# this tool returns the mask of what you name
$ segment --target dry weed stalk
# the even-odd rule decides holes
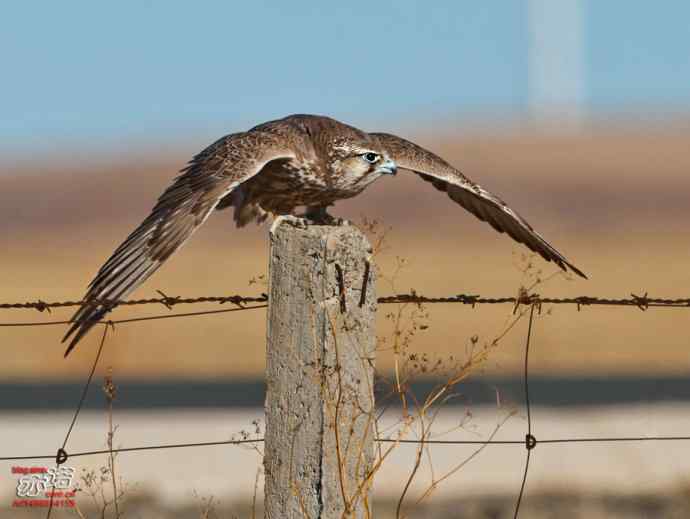
[[[395,396],[401,405],[401,417],[385,433],[392,442],[386,449],[379,443],[377,451],[378,458],[371,475],[380,469],[385,459],[400,445],[400,441],[412,434],[419,440],[412,468],[399,497],[396,509],[396,517],[404,518],[403,507],[413,482],[417,476],[426,457],[432,480],[413,502],[418,505],[431,496],[436,488],[482,452],[486,444],[480,446],[467,457],[442,474],[437,476],[434,471],[428,440],[437,438],[466,427],[466,420],[471,417],[469,411],[456,427],[437,433],[432,429],[440,411],[449,400],[457,396],[454,392],[457,385],[466,379],[484,365],[490,354],[527,314],[530,307],[517,305],[493,338],[482,342],[476,333],[469,338],[466,356],[463,361],[454,356],[433,359],[427,354],[414,352],[411,347],[416,335],[428,329],[430,316],[424,305],[417,303],[400,303],[396,309],[388,312],[385,317],[392,325],[391,337],[379,337],[377,350],[392,350],[394,357],[394,380],[380,379],[390,387],[385,399]],[[517,290],[521,296],[533,293],[534,289],[557,276],[570,277],[559,271],[547,276],[532,261],[533,257],[522,253],[516,266],[523,276],[523,285]],[[411,392],[412,383],[421,376],[427,376],[432,374],[442,380],[421,400]],[[380,272],[378,277],[388,284],[393,293],[397,293],[396,280],[407,264],[404,258],[396,257],[396,264],[390,276]],[[383,246],[388,231],[377,230],[374,221],[374,228],[369,227],[369,233],[379,237],[377,243],[379,247]],[[497,423],[487,440],[493,439],[502,425],[515,414],[514,410],[509,412]],[[382,437],[376,422],[377,436]],[[385,405],[378,418],[385,412]],[[550,308],[544,314],[552,313]]]
[[[343,382],[342,371],[340,364],[340,348],[335,321],[330,313],[326,311],[334,343],[335,357],[335,364],[330,373],[325,373],[322,382],[323,393],[327,398],[325,409],[334,429],[336,456],[338,464],[338,474],[341,497],[344,504],[343,519],[347,518],[357,506],[361,498],[364,502],[364,509],[367,519],[371,517],[371,505],[368,499],[369,491],[373,481],[373,471],[362,472],[363,468],[369,465],[367,458],[365,440],[353,445],[352,441],[355,428],[355,422],[363,417],[366,421],[363,435],[365,439],[375,435],[374,427],[376,422],[375,413],[375,403],[373,399],[365,406],[353,396],[359,393],[357,388],[349,387]],[[357,382],[365,381],[368,385],[366,394],[373,395],[373,388],[370,383],[367,373],[371,366],[371,360],[365,352],[359,351],[358,356],[362,370],[361,376]],[[354,474],[362,474],[360,481],[348,482],[345,475],[345,459],[349,459],[350,449],[356,449],[355,457],[356,461]],[[350,416],[347,429],[349,433],[344,446],[340,428],[343,405],[347,405]],[[330,387],[327,381],[334,373],[336,378],[336,387]],[[357,348],[358,344],[351,342],[349,348]],[[354,490],[349,493],[350,483],[354,484]]]
[[[215,510],[217,505],[219,504],[217,500],[214,496],[210,496],[206,497],[199,495],[194,489],[193,494],[194,498],[198,501],[199,509],[199,519],[210,519],[215,516]]]
[[[98,511],[98,515],[101,519],[105,519],[111,507],[113,508],[113,518],[118,519],[122,517],[123,513],[120,509],[120,505],[127,491],[127,487],[121,477],[117,478],[116,467],[117,454],[114,450],[114,438],[118,427],[113,424],[113,403],[116,397],[117,389],[112,376],[112,368],[108,368],[102,388],[105,395],[107,405],[106,410],[108,428],[106,435],[106,446],[109,452],[106,464],[96,469],[82,469],[79,486],[75,488],[77,492],[83,492],[88,495],[94,508]],[[75,506],[73,510],[82,519],[88,518],[85,511],[81,509],[75,499]],[[107,486],[111,487],[110,496],[106,490]]]

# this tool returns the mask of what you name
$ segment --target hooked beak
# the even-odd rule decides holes
[[[391,160],[387,158],[379,167],[379,171],[383,174],[392,175],[396,175],[397,171],[397,165]]]

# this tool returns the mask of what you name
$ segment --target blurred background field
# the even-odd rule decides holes
[[[296,112],[327,114],[366,130],[399,133],[436,152],[519,211],[533,226],[589,276],[589,280],[554,277],[537,289],[542,296],[628,297],[631,293],[673,298],[690,296],[690,153],[690,28],[690,4],[671,0],[660,5],[582,0],[511,0],[499,3],[403,2],[354,2],[325,7],[310,2],[194,5],[180,3],[44,4],[39,10],[17,2],[4,13],[0,38],[5,79],[0,97],[0,302],[80,299],[97,268],[148,212],[158,196],[189,158],[220,136]],[[583,434],[681,434],[690,398],[689,314],[686,309],[581,308],[556,306],[536,320],[530,365],[537,384],[535,417],[548,432],[571,422]],[[197,424],[214,439],[228,437],[260,415],[264,362],[265,310],[120,325],[109,338],[95,380],[111,368],[120,386],[121,429],[125,443],[154,443],[164,430],[168,441],[187,441]],[[411,173],[380,180],[357,199],[339,203],[331,212],[361,225],[365,216],[388,231],[377,261],[383,275],[395,277],[395,285],[379,280],[379,295],[415,290],[426,295],[475,294],[510,297],[528,282],[521,269],[529,262],[547,278],[557,270],[474,218]],[[616,517],[687,517],[687,443],[617,449],[598,447],[595,456],[538,451],[545,463],[526,489],[530,518],[565,505],[573,517]],[[0,328],[0,413],[5,427],[0,437],[13,456],[37,450],[54,452],[98,345],[99,333],[92,333],[66,361],[62,359],[64,325],[27,328]],[[131,297],[227,295],[262,293],[267,266],[267,227],[234,228],[230,211],[215,212],[198,234]],[[190,488],[220,497],[220,509],[250,498],[258,457],[228,458],[248,480],[223,482],[227,467],[214,465],[220,451],[201,451],[187,458],[151,457],[125,465],[128,480],[140,483],[161,515],[167,488],[180,477],[177,467],[195,463],[208,477],[188,475],[173,508],[183,514],[197,504]],[[478,459],[446,482],[435,513],[453,518],[454,498],[487,505],[465,508],[468,517],[508,517],[523,452],[515,451],[516,465],[496,453]],[[511,306],[433,305],[412,347],[434,358],[465,358],[473,335],[487,342],[504,328]],[[475,394],[478,386],[491,396],[449,408],[459,416],[473,408],[484,424],[520,405],[525,321],[506,337],[460,393]],[[95,390],[72,448],[103,446],[103,398]],[[1,310],[0,323],[68,319],[74,309]],[[407,459],[403,457],[379,491],[383,503],[392,498]],[[116,309],[114,319],[168,313],[162,305]],[[0,495],[11,495],[17,480],[0,461]],[[379,311],[379,335],[387,338],[393,331],[384,306]],[[391,353],[381,352],[377,366],[384,377],[392,371]],[[524,415],[519,411],[510,430],[523,435]],[[211,305],[177,306],[174,311],[216,309]],[[486,437],[487,427],[467,433],[472,438]],[[587,484],[587,473],[600,475],[599,483]]]
[[[650,124],[645,131],[603,124],[574,134],[548,135],[520,127],[503,130],[502,135],[472,134],[467,131],[433,137],[421,131],[411,136],[445,157],[510,202],[552,242],[589,275],[590,280],[554,278],[539,289],[542,295],[627,297],[630,293],[684,297],[690,284],[690,247],[685,239],[690,209],[686,202],[690,190],[689,159],[685,150],[690,139],[690,127],[677,123],[669,127]],[[175,150],[170,157],[152,152],[143,163],[129,164],[126,158],[97,159],[98,165],[67,167],[61,163],[18,168],[6,182],[0,215],[7,232],[3,235],[4,265],[0,278],[6,301],[79,299],[92,275],[115,247],[146,214],[154,200],[186,158]],[[407,261],[396,277],[394,289],[436,295],[464,293],[490,296],[513,295],[526,280],[521,272],[526,251],[466,213],[415,176],[404,173],[393,179],[383,179],[357,199],[336,205],[334,213],[360,223],[363,216],[381,221],[380,229],[389,228],[378,262],[384,275],[393,276],[399,256]],[[591,308],[557,307],[539,329],[537,338],[547,354],[534,357],[534,372],[549,374],[684,374],[689,367],[686,335],[680,332],[688,321],[683,309],[651,310],[643,314],[624,308]],[[112,365],[122,377],[261,377],[264,355],[264,309],[245,313],[120,326],[111,340],[104,365]],[[138,297],[156,297],[158,289],[167,294],[189,296],[261,293],[265,288],[258,277],[267,272],[267,227],[233,228],[230,211],[217,212],[180,252],[134,295]],[[56,379],[80,375],[90,362],[100,334],[93,333],[68,361],[57,361],[64,327],[3,329],[4,347],[11,352],[0,369],[7,379]],[[429,329],[417,337],[416,347],[425,352],[447,355],[464,351],[472,334],[487,337],[498,329],[513,308],[502,306],[478,308],[436,305],[430,308]],[[520,334],[493,356],[486,370],[512,375],[520,370]],[[28,310],[5,312],[6,319],[32,320],[69,318],[73,309],[55,309],[50,315]],[[165,307],[118,308],[117,318],[166,312]],[[558,269],[536,257],[531,260],[547,276]],[[393,288],[382,279],[378,293],[389,294]],[[385,370],[391,366],[383,357],[380,366]],[[387,322],[381,319],[383,335]]]

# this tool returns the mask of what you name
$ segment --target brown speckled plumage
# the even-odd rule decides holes
[[[234,218],[239,227],[252,220],[263,221],[269,215],[292,214],[298,206],[307,206],[310,214],[325,215],[325,208],[339,200],[355,196],[383,174],[395,174],[396,167],[413,171],[479,218],[564,269],[569,268],[579,275],[585,276],[551,246],[519,215],[498,198],[476,184],[435,154],[399,137],[382,133],[367,133],[327,117],[307,115],[294,115],[262,124],[246,132],[231,134],[223,137],[195,156],[159,198],[151,213],[115,251],[101,268],[89,286],[85,299],[114,300],[124,298],[148,278],[171,254],[177,250],[208,217],[215,208],[234,207]],[[71,340],[65,356],[110,308],[94,303],[85,303],[72,318],[74,322],[63,340]]]

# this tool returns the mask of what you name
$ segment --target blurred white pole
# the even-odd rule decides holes
[[[529,99],[532,116],[539,122],[571,122],[576,124],[585,117],[585,53],[584,0],[528,0],[529,43]]]

